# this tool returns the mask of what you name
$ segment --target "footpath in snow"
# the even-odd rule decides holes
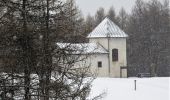
[[[170,100],[170,76],[169,78],[165,78],[161,77],[162,78],[99,78],[95,79],[92,85],[92,90],[90,94],[90,98],[92,98],[102,93],[106,93],[102,96],[105,96],[101,99],[104,100]],[[134,80],[136,80],[136,92],[135,89]]]

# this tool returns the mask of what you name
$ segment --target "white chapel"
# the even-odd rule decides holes
[[[113,78],[127,77],[127,68],[126,45],[126,39],[128,36],[124,31],[120,29],[117,25],[108,18],[107,17],[86,37],[89,39],[89,43],[75,44],[73,45],[80,48],[87,47],[83,50],[85,50],[85,53],[83,54],[88,54],[89,56],[87,60],[87,61],[90,65],[90,70],[95,73],[97,73],[97,76],[102,77],[115,77]],[[59,43],[57,44],[61,47],[63,47],[63,43]],[[65,43],[64,45],[66,45]]]

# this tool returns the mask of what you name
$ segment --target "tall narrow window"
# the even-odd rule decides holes
[[[102,67],[102,62],[100,60],[98,63],[98,67]]]
[[[118,49],[112,49],[112,61],[118,61]]]

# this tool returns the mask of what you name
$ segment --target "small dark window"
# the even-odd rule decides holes
[[[98,63],[98,67],[102,67],[102,62],[100,60]]]
[[[112,61],[118,61],[118,49],[112,49]]]

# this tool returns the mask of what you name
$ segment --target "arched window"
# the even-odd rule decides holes
[[[118,61],[118,49],[112,49],[112,61]]]

